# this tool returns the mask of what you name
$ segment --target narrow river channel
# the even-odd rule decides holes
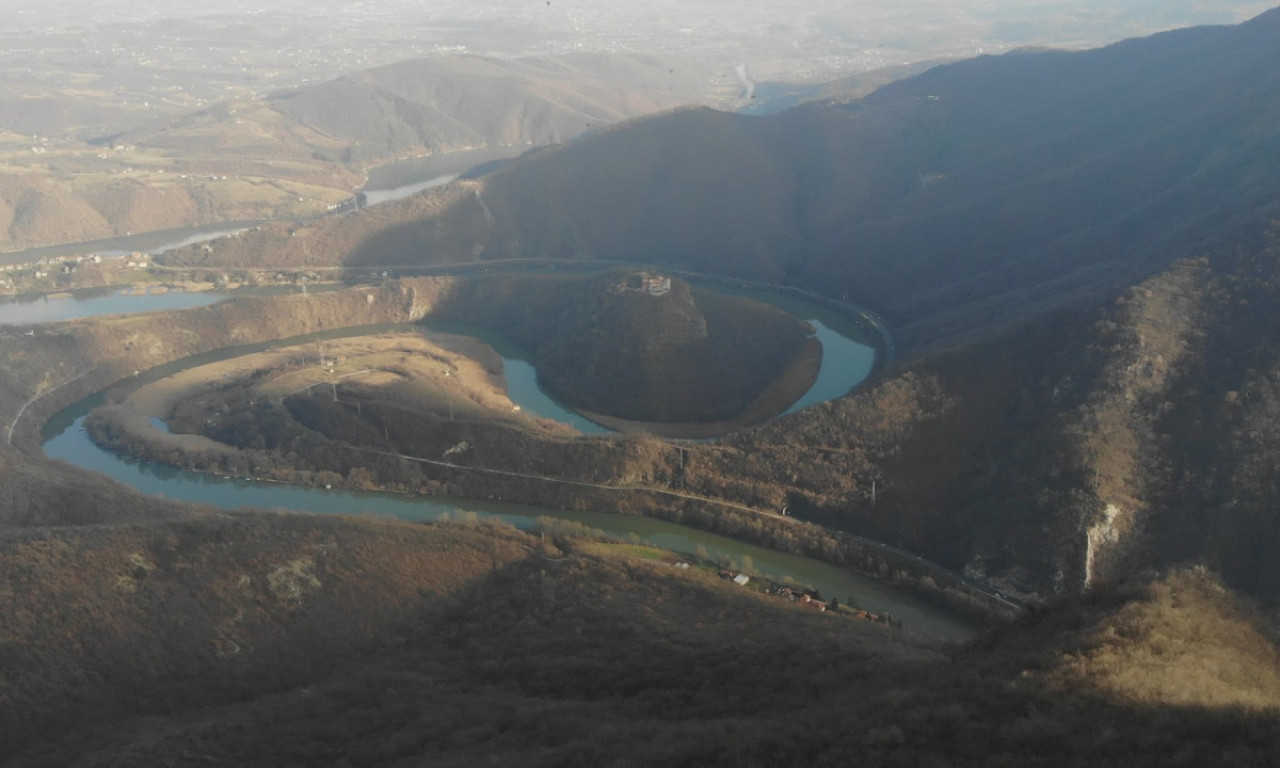
[[[811,585],[825,597],[855,604],[875,613],[890,613],[913,631],[949,640],[966,640],[977,634],[972,624],[913,595],[828,563],[779,552],[650,518],[599,512],[572,512],[529,505],[437,497],[424,498],[378,493],[362,493],[299,487],[244,478],[221,477],[139,462],[101,449],[89,439],[82,425],[85,414],[98,402],[95,395],[64,410],[46,423],[44,449],[47,455],[108,476],[143,493],[227,509],[252,507],[297,510],[314,513],[383,516],[412,520],[430,520],[470,512],[500,519],[526,530],[537,526],[539,517],[574,522],[619,538],[643,541],[667,549],[732,561],[743,569],[777,581]],[[823,370],[843,371],[839,383],[832,374],[817,377],[822,389],[820,400],[806,397],[810,404],[842,395],[870,372],[875,350],[826,327],[815,314],[813,321],[824,344]],[[483,338],[494,342],[503,359],[509,395],[516,404],[548,418],[582,418],[556,404],[539,388],[531,366],[500,340]],[[208,355],[175,363],[142,375],[169,375],[182,368],[205,363]],[[277,340],[274,345],[286,345],[299,340]],[[413,326],[397,326],[394,330],[412,330]],[[583,420],[595,432],[603,429]],[[350,334],[371,332],[355,329]]]
[[[77,293],[70,296],[31,295],[0,300],[0,326],[37,324],[107,315],[194,308],[218,302],[226,298],[226,294],[211,292],[171,292],[138,294],[127,289],[114,288]]]

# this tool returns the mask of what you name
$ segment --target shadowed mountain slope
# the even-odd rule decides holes
[[[906,341],[927,341],[1076,294],[1110,290],[1140,278],[1239,222],[1263,217],[1278,205],[1280,182],[1263,170],[1280,149],[1280,50],[1272,43],[1280,33],[1280,11],[1237,27],[1193,29],[1081,53],[1029,53],[957,63],[886,87],[866,99],[840,108],[810,107],[762,120],[692,111],[642,122],[494,175],[484,194],[501,232],[486,250],[494,256],[591,255],[639,259],[800,283],[830,294],[850,296],[883,311]]]
[[[624,124],[574,144],[528,157],[468,187],[373,215],[378,219],[320,223],[313,243],[330,243],[328,259],[354,264],[438,263],[486,258],[571,257],[625,259],[801,285],[868,304],[896,325],[901,347],[928,346],[1007,323],[1014,317],[1076,298],[1100,296],[1136,282],[1249,221],[1260,221],[1280,207],[1280,184],[1267,160],[1280,154],[1280,24],[1280,10],[1238,26],[1189,29],[1078,53],[1021,53],[959,62],[885,87],[863,100],[840,106],[812,105],[769,117],[749,117],[692,109]],[[254,261],[252,250],[234,246],[220,257],[226,263]]]
[[[4,565],[26,587],[6,628],[30,643],[2,645],[17,674],[0,699],[9,765],[394,765],[425,761],[442,765],[504,764],[573,766],[678,764],[751,766],[851,764],[992,766],[1265,765],[1276,757],[1277,653],[1249,609],[1204,574],[1179,572],[1146,586],[1056,606],[967,648],[938,647],[881,626],[751,593],[711,575],[628,556],[629,548],[558,539],[555,545],[508,531],[336,519],[219,517],[176,525],[90,534],[73,543],[54,535],[0,545]],[[21,580],[35,566],[50,576],[40,585]],[[69,590],[93,601],[64,603]]]
[[[886,295],[886,310],[901,322],[963,308],[954,319],[943,315],[930,323],[935,330],[947,322],[979,323],[1003,313],[1130,283],[1245,221],[1258,220],[1276,210],[1280,187],[1261,170],[1280,148],[1280,52],[1272,43],[1280,33],[1280,12],[1274,11],[1238,27],[1183,30],[1080,54],[1043,53],[977,60],[942,68],[881,90],[860,108],[908,114],[907,124],[929,135],[918,145],[922,187],[878,216],[861,217],[820,247],[807,279],[838,278],[869,300]]]

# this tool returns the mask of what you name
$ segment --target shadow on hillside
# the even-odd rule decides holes
[[[477,260],[487,247],[492,237],[492,222],[488,211],[477,192],[468,194],[436,195],[421,201],[409,201],[425,209],[423,213],[407,221],[391,219],[396,222],[386,226],[371,225],[346,260],[346,266],[359,269],[387,269],[465,263]],[[371,219],[378,219],[375,209],[368,209]],[[401,203],[391,203],[387,206],[397,206]]]
[[[469,763],[479,749],[494,763],[527,765],[692,764],[756,766],[837,764],[916,765],[1256,765],[1273,764],[1280,726],[1272,711],[1193,705],[1121,704],[1106,697],[1043,685],[1036,671],[1064,627],[1026,637],[1046,642],[1050,648],[997,640],[950,657],[874,626],[851,623],[692,578],[675,577],[661,566],[551,554],[500,565],[436,605],[408,611],[405,620],[360,654],[317,662],[302,688],[163,719],[87,736],[62,734],[26,754],[29,766],[45,755],[95,754],[105,763],[122,754],[149,764],[229,761],[244,765],[321,764],[383,764],[426,756]]]
[[[508,526],[463,524],[435,526],[304,515],[221,514],[118,529],[76,529],[74,544],[55,531],[28,545],[10,541],[0,562],[4,582],[23,581],[22,573],[39,568],[41,579],[5,605],[3,623],[11,640],[0,645],[9,688],[0,705],[0,729],[7,735],[0,758],[10,758],[38,744],[74,745],[99,740],[133,718],[188,713],[255,699],[324,680],[336,666],[353,662],[376,649],[404,643],[406,628],[436,626],[469,601],[477,586],[529,556],[536,542]]]

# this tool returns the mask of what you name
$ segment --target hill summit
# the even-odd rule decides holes
[[[578,300],[566,301],[553,330],[537,348],[536,364],[545,386],[566,402],[581,409],[630,420],[653,422],[706,422],[734,418],[745,412],[769,385],[814,351],[806,346],[813,329],[789,314],[760,302],[692,288],[683,281],[648,271],[608,275],[582,284]]]

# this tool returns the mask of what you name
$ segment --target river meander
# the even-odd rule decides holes
[[[951,640],[969,639],[977,632],[970,623],[913,595],[828,563],[779,552],[650,518],[601,512],[578,512],[482,500],[339,491],[204,474],[136,461],[101,449],[89,439],[82,425],[84,416],[99,400],[94,395],[53,416],[45,426],[45,454],[108,476],[143,493],[227,509],[254,508],[299,510],[313,513],[385,516],[411,520],[432,520],[467,512],[500,519],[526,530],[537,526],[539,517],[574,522],[612,535],[682,552],[705,553],[713,559],[731,560],[747,570],[778,581],[812,585],[826,597],[849,602],[876,613],[889,613],[915,631]],[[794,408],[842,395],[871,371],[875,350],[829,328],[813,313],[824,349],[823,369],[842,371],[840,378],[820,374],[814,388]],[[538,386],[532,368],[514,349],[488,334],[483,334],[503,357],[509,395],[516,404],[548,418],[574,418],[574,425],[598,432],[605,430],[553,402]],[[219,350],[149,370],[133,380],[138,383],[161,378],[183,369],[269,347],[381,331],[410,331],[415,326],[381,326],[373,328],[345,329],[232,350]],[[150,297],[136,297],[149,307]],[[441,328],[457,333],[457,326]]]

